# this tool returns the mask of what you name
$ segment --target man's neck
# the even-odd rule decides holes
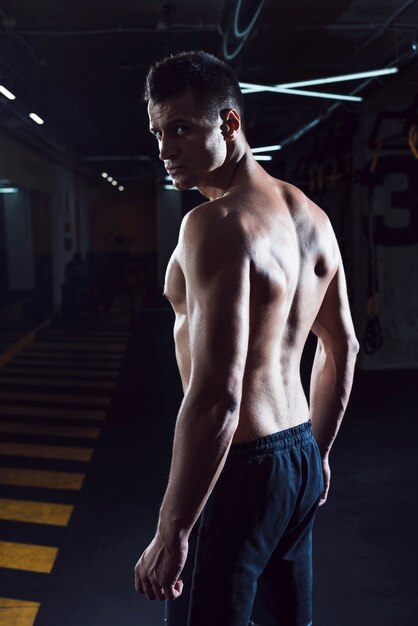
[[[200,193],[211,200],[214,200],[222,197],[234,187],[248,181],[248,179],[253,177],[261,168],[255,160],[247,142],[243,138],[242,142],[235,142],[228,151],[224,164],[222,166],[208,174],[204,182],[197,185]]]

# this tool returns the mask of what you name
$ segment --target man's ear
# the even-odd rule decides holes
[[[241,129],[241,121],[239,113],[234,109],[227,109],[221,112],[221,116],[223,121],[220,127],[222,134],[226,140],[235,140]]]

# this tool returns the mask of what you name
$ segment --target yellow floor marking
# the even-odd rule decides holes
[[[84,438],[89,439],[97,439],[100,434],[100,428],[79,427],[44,424],[37,424],[17,422],[4,422],[0,421],[0,433],[15,433],[27,435],[44,435],[64,437]]]
[[[80,350],[84,351],[99,352],[108,351],[118,353],[124,353],[126,349],[126,344],[120,343],[110,345],[100,344],[78,343],[80,344],[52,342],[43,341],[41,342],[32,343],[30,350],[33,351],[50,349],[55,350],[63,350],[74,351]]]
[[[62,526],[67,526],[74,508],[72,505],[33,501],[0,498],[0,520],[5,520],[29,523]]]
[[[9,385],[35,385],[55,387],[66,387],[96,389],[112,389],[116,386],[115,382],[109,381],[86,381],[68,378],[61,380],[46,378],[40,378],[38,377],[34,378],[6,377],[0,374],[0,384]],[[39,370],[36,375],[39,376]]]
[[[37,458],[42,458],[57,459],[86,462],[91,460],[93,449],[89,448],[85,448],[65,446],[53,446],[33,444],[13,443],[15,442],[6,443],[2,442],[0,445],[0,455],[11,456],[19,456]]]
[[[116,379],[120,373],[118,369],[102,371],[98,370],[61,369],[55,368],[57,369],[36,369],[36,376],[47,376],[51,375],[56,376],[70,377],[72,376],[81,377],[85,380],[100,378]],[[4,375],[4,381],[9,380],[6,375],[34,375],[35,366],[32,368],[23,367],[21,368],[13,367],[9,365],[0,370],[0,381]],[[58,380],[54,378],[53,381]]]
[[[41,603],[30,601],[5,598],[0,598],[0,626],[33,626]]]
[[[106,396],[86,396],[77,394],[71,395],[27,392],[25,391],[20,391],[19,393],[10,391],[0,391],[0,399],[6,400],[25,401],[29,401],[47,403],[80,404],[84,404],[100,406],[104,407],[108,405],[110,401],[110,397]]]
[[[28,544],[17,543],[0,541],[0,567],[20,570],[31,571],[42,573],[50,573],[52,569],[58,552],[58,548]]]
[[[28,407],[12,406],[7,407],[3,405],[0,409],[0,416],[12,416],[10,415],[20,416],[51,417],[59,419],[87,419],[97,421],[102,421],[105,417],[106,413],[102,411],[98,411],[82,409],[60,408],[36,407],[26,406]]]
[[[40,470],[31,470],[16,468],[0,467],[0,484],[28,487],[65,490],[72,490],[77,491],[81,490],[84,481],[85,475],[80,473],[62,472],[56,472]]]
[[[9,346],[5,351],[0,354],[0,367],[4,366],[7,363],[11,360],[25,348],[33,342],[35,341],[37,332],[42,329],[50,326],[50,319],[48,319],[43,322],[37,327],[22,337],[16,342]]]

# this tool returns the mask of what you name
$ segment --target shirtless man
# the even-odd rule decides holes
[[[253,157],[242,128],[242,96],[233,70],[213,56],[202,52],[186,52],[162,60],[149,70],[145,94],[152,132],[158,143],[160,156],[178,191],[196,186],[208,200],[188,213],[182,221],[178,244],[167,267],[165,293],[175,312],[174,332],[176,355],[184,392],[176,424],[170,474],[154,538],[135,565],[135,586],[149,599],[166,600],[168,626],[300,626],[311,625],[311,531],[317,507],[326,501],[330,483],[329,452],[340,426],[351,388],[358,345],[351,318],[343,266],[335,235],[326,214],[295,187],[268,175]],[[309,406],[300,381],[300,362],[305,343],[311,329],[319,339],[312,371]]]

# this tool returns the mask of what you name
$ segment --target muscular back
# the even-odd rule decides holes
[[[252,183],[246,188],[233,189],[219,201],[210,202],[194,210],[207,212],[199,224],[205,229],[205,219],[211,219],[210,212],[221,212],[224,217],[234,213],[246,235],[250,260],[249,332],[238,427],[232,441],[245,441],[296,425],[309,419],[309,409],[300,381],[300,362],[306,339],[314,323],[328,287],[338,268],[339,255],[333,232],[327,216],[295,187],[269,177],[270,185]],[[177,360],[185,393],[190,379],[190,353],[186,296],[186,280],[182,267],[184,241],[180,235],[179,243],[171,258],[167,268],[165,291],[171,302],[176,315],[174,334]],[[213,306],[222,307],[223,302],[216,302]]]

